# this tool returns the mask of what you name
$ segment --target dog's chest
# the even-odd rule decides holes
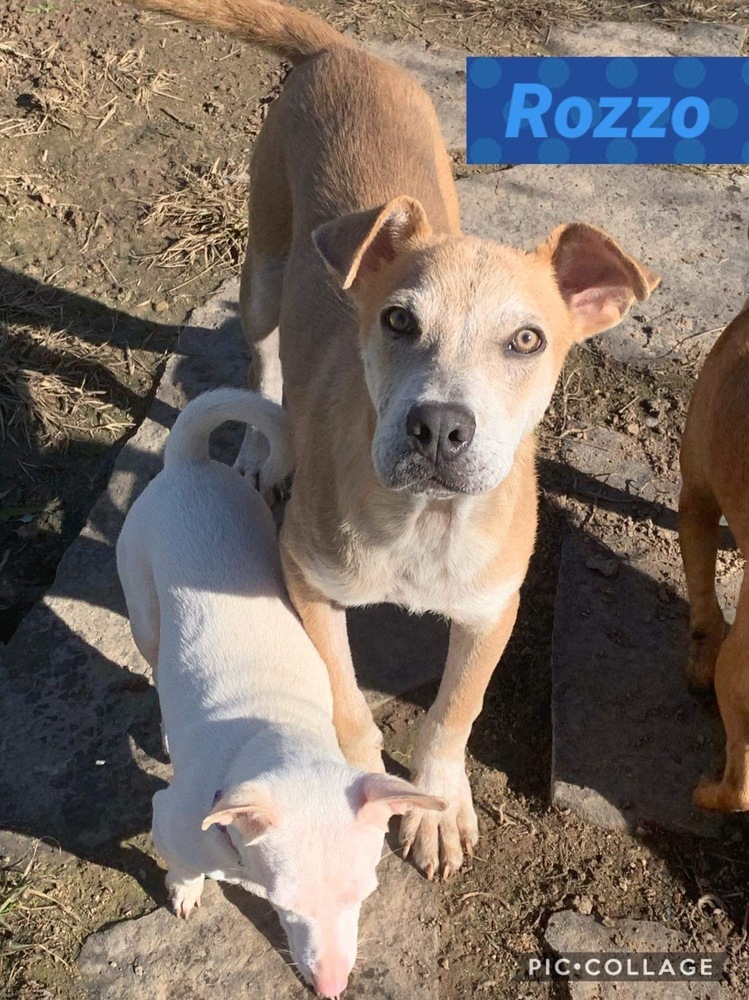
[[[500,594],[487,594],[481,578],[496,552],[487,537],[483,538],[461,519],[447,516],[440,512],[414,518],[399,532],[376,544],[357,535],[347,549],[347,558],[334,564],[319,560],[310,575],[317,587],[331,599],[345,606],[360,606],[378,603],[394,603],[416,613],[430,611],[456,620],[471,621],[490,616]]]

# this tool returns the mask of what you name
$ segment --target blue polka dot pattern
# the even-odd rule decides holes
[[[610,140],[606,146],[605,154],[607,162],[613,164],[631,164],[638,162],[638,151],[635,143],[629,139],[623,138]]]
[[[749,57],[562,58],[554,57],[470,57],[467,66],[467,158],[469,163],[744,163],[749,162]]]
[[[570,67],[565,59],[548,57],[541,59],[538,70],[538,80],[549,88],[554,89],[564,85],[569,80],[570,74]]]
[[[502,75],[502,68],[500,63],[497,59],[488,58],[472,61],[470,72],[470,81],[482,89],[490,89],[494,87],[501,81]]]
[[[739,111],[737,103],[729,98],[716,98],[709,104],[710,112],[710,120],[712,125],[716,128],[721,129],[730,128],[738,121]]]
[[[606,71],[606,79],[610,85],[618,89],[623,89],[631,87],[638,78],[639,75],[636,63],[632,59],[626,58],[615,58],[610,61]]]
[[[502,163],[502,150],[500,144],[492,138],[485,137],[475,140],[470,146],[470,157],[469,162],[476,163],[485,163],[489,164],[498,163]]]
[[[563,164],[568,162],[570,158],[570,148],[568,143],[562,139],[554,138],[550,138],[543,141],[539,146],[538,155],[539,162],[545,164]]]
[[[697,139],[681,139],[674,147],[674,162],[681,164],[700,164],[705,162],[706,158],[706,153],[704,144]]]
[[[694,57],[678,59],[674,68],[674,79],[678,85],[686,89],[692,89],[698,86],[704,82],[706,74],[706,70],[702,60]]]

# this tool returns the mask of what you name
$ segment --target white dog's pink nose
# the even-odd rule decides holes
[[[321,963],[318,970],[313,976],[315,989],[323,998],[336,998],[346,989],[350,969],[349,964],[343,957]]]

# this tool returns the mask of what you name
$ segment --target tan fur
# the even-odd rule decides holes
[[[401,829],[417,864],[427,872],[456,870],[478,833],[463,762],[467,737],[515,619],[519,591],[533,548],[537,518],[533,429],[543,415],[565,356],[574,342],[617,323],[635,299],[645,299],[659,281],[599,230],[583,225],[559,227],[534,254],[462,235],[450,163],[430,99],[407,73],[348,44],[299,12],[255,0],[140,0],[140,6],[152,6],[273,45],[297,62],[259,137],[252,164],[250,244],[242,275],[241,314],[253,352],[252,385],[280,399],[277,343],[292,430],[296,473],[282,533],[285,574],[294,604],[331,674],[338,738],[349,760],[371,769],[379,764],[382,740],[356,684],[346,636],[344,607],[391,600],[418,612],[431,609],[453,620],[450,655],[438,698],[425,723],[413,768],[419,787],[447,797],[451,806],[436,824],[424,818]],[[400,404],[424,400],[468,406],[476,415],[476,433],[460,484],[414,486],[384,479],[401,468],[387,449],[399,448]],[[385,333],[380,310],[406,298],[421,319],[418,343],[404,345]],[[546,349],[535,359],[518,359],[507,346],[516,332],[531,323],[545,331]],[[292,26],[298,51],[289,51]]]
[[[746,307],[724,331],[706,361],[692,396],[681,450],[682,490],[680,501],[680,540],[691,606],[692,645],[687,673],[692,687],[705,688],[714,685],[727,737],[726,765],[722,781],[700,783],[693,796],[697,805],[726,812],[749,809],[749,579],[745,579],[740,593],[735,623],[724,640],[726,625],[716,597],[715,576],[720,514],[724,515],[744,556],[749,554],[749,456],[749,312]]]

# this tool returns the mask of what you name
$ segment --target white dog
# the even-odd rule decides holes
[[[168,866],[167,883],[175,913],[186,918],[199,903],[205,876],[240,884],[272,903],[286,931],[295,964],[323,997],[335,997],[345,988],[356,958],[358,919],[362,901],[377,887],[376,871],[390,815],[416,809],[444,810],[444,800],[424,795],[402,779],[355,770],[347,764],[339,748],[332,721],[332,697],[327,670],[295,614],[285,592],[272,517],[263,500],[237,472],[208,458],[209,431],[227,419],[249,423],[269,438],[271,472],[282,479],[290,460],[283,409],[251,392],[223,388],[190,402],[176,423],[166,446],[165,467],[129,511],[117,547],[117,562],[137,646],[154,670],[174,774],[170,787],[154,795],[153,839]]]

